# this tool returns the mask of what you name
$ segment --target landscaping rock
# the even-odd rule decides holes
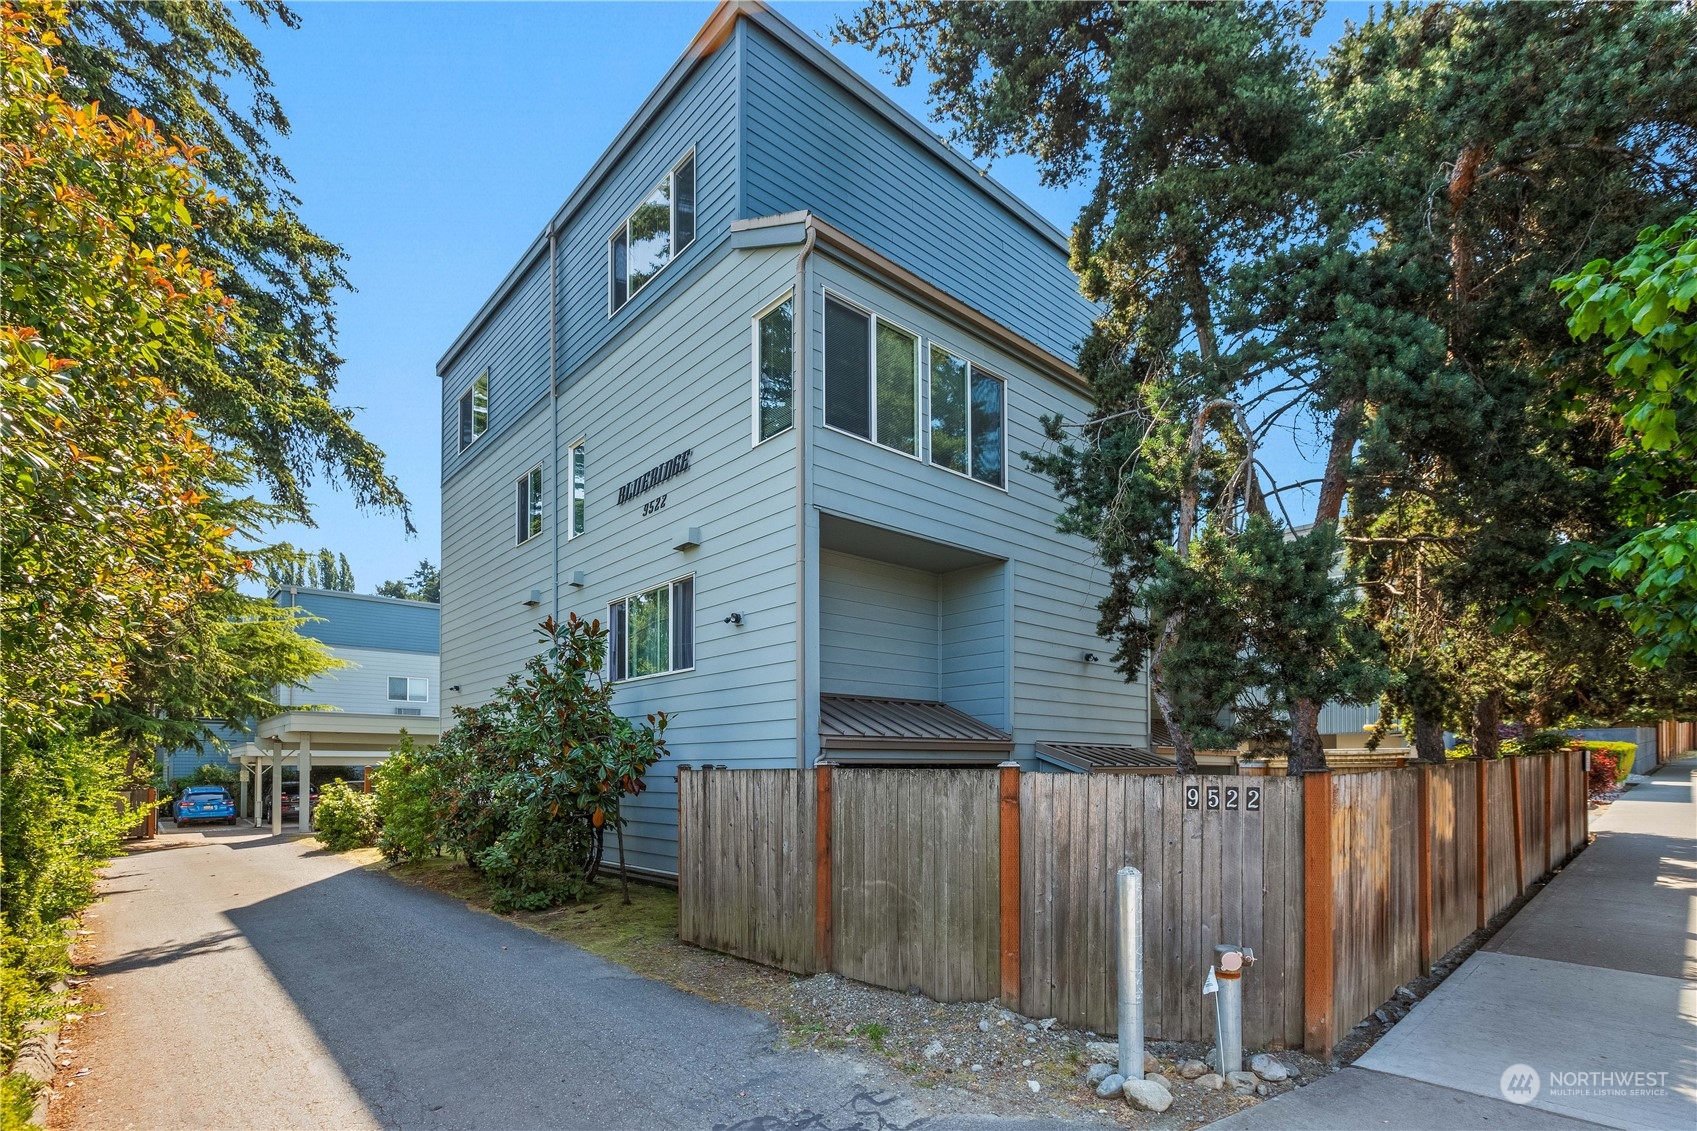
[[[1204,1061],[1191,1059],[1181,1062],[1178,1067],[1180,1075],[1187,1079],[1196,1079],[1208,1073],[1209,1067]]]
[[[1023,1026],[1025,1030],[1034,1032],[1038,1029],[1035,1023],[1027,1023]]]
[[[1117,1042],[1101,1041],[1091,1041],[1086,1043],[1084,1052],[1090,1060],[1105,1062],[1117,1065],[1119,1052]]]
[[[1235,1071],[1225,1074],[1226,1082],[1234,1087],[1252,1087],[1259,1082],[1253,1073],[1244,1071]]]
[[[1086,1075],[1086,1081],[1089,1086],[1094,1087],[1110,1076],[1115,1074],[1115,1067],[1107,1063],[1097,1063],[1090,1066]]]
[[[1095,1090],[1098,1097],[1107,1098],[1123,1093],[1123,1088],[1126,1082],[1123,1076],[1116,1072],[1109,1075],[1099,1082]]]
[[[1198,1086],[1211,1091],[1217,1091],[1225,1087],[1225,1079],[1217,1073],[1208,1072],[1195,1078],[1194,1083]]]
[[[979,1030],[987,1032],[991,1029],[991,1022],[987,1019],[981,1019],[979,1022]]]
[[[1262,1053],[1253,1056],[1250,1060],[1250,1069],[1263,1080],[1270,1082],[1281,1082],[1287,1079],[1290,1074],[1287,1068],[1280,1062],[1268,1054]]]
[[[1145,1051],[1144,1058],[1143,1070],[1145,1074],[1159,1072],[1161,1069],[1159,1059],[1152,1053]]]
[[[1255,1086],[1255,1093],[1260,1096],[1265,1097],[1269,1095],[1270,1091],[1268,1085],[1264,1083],[1262,1083]]]
[[[1057,1018],[1051,1017],[1036,1022],[1039,1028],[1046,1031],[1052,1029],[1057,1022]]]
[[[1037,1093],[1041,1091],[1041,1086],[1040,1082],[1034,1079],[1027,1079],[1027,1085],[1033,1093]]]
[[[933,1039],[930,1043],[926,1045],[923,1051],[923,1056],[928,1060],[944,1054],[945,1048],[940,1040]]]
[[[980,1063],[975,1063],[970,1066],[970,1071],[975,1072],[982,1072],[984,1069],[984,1065]]]
[[[1140,1109],[1157,1113],[1164,1112],[1172,1104],[1172,1097],[1165,1085],[1155,1080],[1125,1080],[1122,1090],[1126,1100]]]

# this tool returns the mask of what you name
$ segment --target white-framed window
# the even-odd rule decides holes
[[[1005,488],[1005,381],[934,343],[929,344],[930,461],[935,465],[999,488]]]
[[[460,397],[458,414],[459,428],[459,450],[463,451],[487,431],[489,415],[488,410],[489,370],[485,368]]]
[[[608,621],[609,628],[608,659],[609,678],[614,681],[644,678],[694,668],[694,576],[690,575],[610,603]]]
[[[790,429],[794,422],[795,366],[794,343],[793,291],[755,315],[753,324],[754,443],[759,443]]]
[[[515,487],[516,544],[521,544],[542,532],[544,493],[542,467],[538,466],[517,479]]]
[[[644,285],[694,241],[696,224],[695,153],[693,147],[676,163],[609,238],[609,317],[627,303]]]
[[[429,695],[429,679],[420,677],[388,677],[388,700],[398,702],[427,702]]]
[[[919,459],[919,336],[875,314],[860,309],[827,293],[825,303],[825,394],[827,426]]]
[[[568,451],[568,464],[570,479],[569,497],[571,511],[567,531],[568,540],[583,534],[586,530],[585,497],[586,462],[586,441],[581,439],[571,445]]]

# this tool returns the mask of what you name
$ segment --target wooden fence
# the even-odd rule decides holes
[[[999,998],[1012,1009],[1104,1033],[1115,1029],[1115,874],[1128,863],[1144,875],[1145,1025],[1151,1039],[1198,1040],[1212,1034],[1214,1004],[1200,992],[1216,943],[1248,945],[1259,960],[1245,980],[1244,1039],[1252,1047],[1275,1043],[1328,1053],[1337,1037],[1513,901],[1539,876],[1562,863],[1586,839],[1583,757],[1565,752],[1551,756],[1295,778],[1021,773],[1015,769],[855,769],[682,771],[679,778],[680,934],[683,940],[803,974],[831,970],[867,983],[952,1001]]]
[[[121,792],[120,808],[135,815],[135,823],[122,835],[122,839],[153,839],[157,834],[157,793],[155,789],[146,787],[130,787]]]
[[[1466,762],[1351,775],[1311,774],[1303,779],[1309,813],[1330,812],[1331,820],[1309,825],[1305,870],[1308,887],[1305,1046],[1324,1051],[1406,982],[1514,902],[1537,880],[1563,862],[1587,840],[1584,759],[1578,751],[1561,751],[1552,755]]]

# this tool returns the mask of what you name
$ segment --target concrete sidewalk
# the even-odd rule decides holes
[[[1697,1126],[1697,759],[1667,765],[1591,820],[1597,839],[1476,954],[1350,1068],[1213,1125],[1222,1129],[1349,1131],[1366,1128],[1577,1128],[1670,1129]]]

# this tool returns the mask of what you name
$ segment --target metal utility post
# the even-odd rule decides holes
[[[1143,908],[1142,876],[1138,868],[1126,866],[1118,870],[1116,883],[1118,898],[1118,953],[1117,974],[1119,1071],[1125,1078],[1140,1080],[1144,1078],[1144,999],[1142,930]]]
[[[1242,978],[1245,968],[1254,961],[1253,953],[1239,946],[1222,944],[1216,946],[1217,991],[1216,995],[1216,1045],[1219,1055],[1218,1071],[1222,1074],[1242,1070]]]

